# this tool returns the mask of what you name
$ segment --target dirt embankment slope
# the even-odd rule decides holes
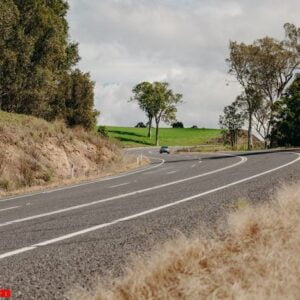
[[[89,133],[79,128],[73,129],[69,129],[61,122],[50,123],[44,120],[28,116],[13,114],[0,111],[0,196],[22,190],[34,189],[39,186],[54,185],[95,177],[112,173],[115,171],[121,171],[133,166],[137,160],[131,160],[123,156],[118,146],[112,143],[95,133]]]

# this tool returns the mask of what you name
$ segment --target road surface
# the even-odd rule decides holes
[[[300,180],[300,155],[297,151],[287,152],[224,154],[185,154],[159,155],[157,149],[132,150],[151,157],[151,164],[139,170],[118,176],[107,178],[94,182],[8,199],[0,199],[0,289],[12,289],[13,299],[63,299],[66,292],[75,285],[86,286],[99,275],[103,276],[109,272],[115,275],[119,275],[130,254],[149,249],[154,244],[172,237],[180,232],[190,235],[201,223],[212,229],[222,218],[233,202],[243,198],[256,202],[266,200],[279,183]]]

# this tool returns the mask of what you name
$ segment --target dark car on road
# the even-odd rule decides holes
[[[163,146],[161,147],[159,152],[161,153],[159,154],[165,153],[170,154],[170,150],[168,146]]]

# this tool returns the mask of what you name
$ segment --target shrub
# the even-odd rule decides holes
[[[184,128],[184,124],[183,123],[178,121],[179,122],[175,122],[172,124],[172,128]]]
[[[146,128],[147,126],[142,122],[141,122],[137,123],[138,124],[134,127],[137,128]]]
[[[98,134],[99,134],[103,137],[108,138],[108,131],[106,127],[104,126],[99,126],[97,130]]]

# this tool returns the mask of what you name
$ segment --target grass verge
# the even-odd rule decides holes
[[[217,234],[212,238],[189,238],[182,237],[155,248],[151,253],[141,257],[137,257],[121,278],[106,280],[107,284],[99,284],[92,292],[77,291],[73,294],[75,299],[106,300],[118,299],[122,300],[163,299],[299,299],[300,291],[300,183],[280,189],[274,201],[255,207],[243,206],[228,216],[229,229],[225,234]]]

